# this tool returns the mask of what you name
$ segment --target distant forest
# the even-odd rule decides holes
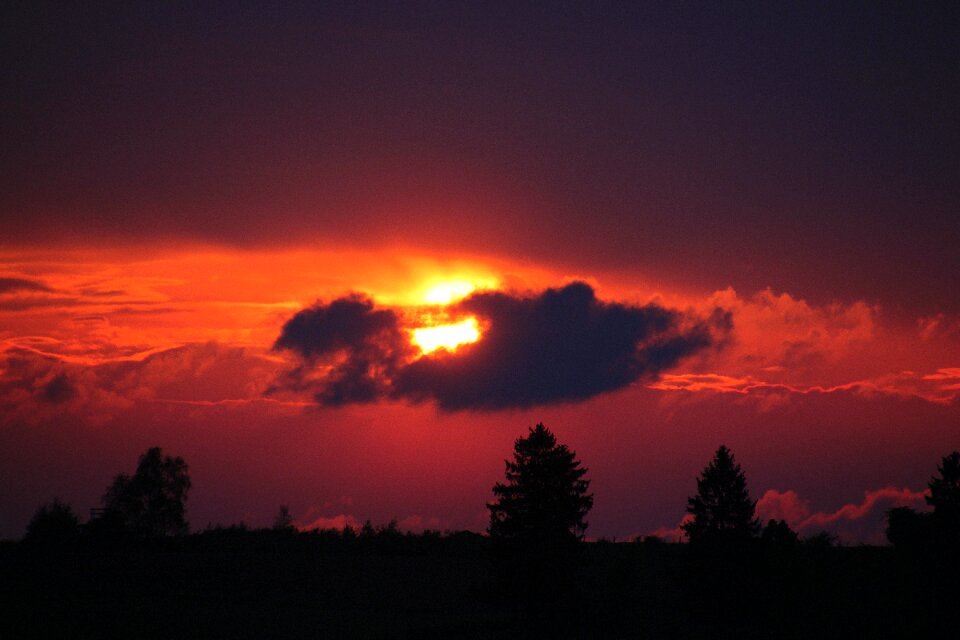
[[[844,547],[827,532],[803,539],[783,520],[758,521],[742,467],[722,444],[697,478],[697,492],[688,498],[682,545],[646,535],[629,542],[584,541],[593,500],[585,466],[541,423],[516,441],[502,480],[493,484],[486,535],[469,532],[401,532],[396,523],[339,529],[298,531],[287,506],[280,506],[271,528],[253,529],[239,523],[190,533],[185,510],[191,484],[188,463],[154,446],[142,455],[133,474],[119,473],[104,492],[102,503],[83,524],[70,505],[56,499],[37,508],[22,541],[0,543],[0,637],[373,637],[497,638],[506,636],[596,638],[790,638],[831,637],[920,638],[954,625],[960,587],[960,452],[945,455],[928,484],[927,513],[901,507],[886,512],[888,547]]]

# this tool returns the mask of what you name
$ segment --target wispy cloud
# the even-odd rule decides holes
[[[932,374],[922,375],[909,371],[829,386],[814,385],[810,386],[799,386],[782,383],[767,382],[750,377],[738,377],[712,373],[708,374],[665,374],[658,380],[649,384],[650,388],[666,391],[732,393],[768,399],[772,394],[827,394],[839,392],[853,392],[865,395],[880,394],[904,397],[913,397],[934,403],[948,405],[954,402],[960,394],[960,368],[944,368]]]

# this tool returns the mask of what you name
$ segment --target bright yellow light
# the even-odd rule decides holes
[[[476,342],[480,336],[476,318],[469,318],[459,323],[421,328],[413,330],[413,342],[426,354],[441,348],[451,351],[455,350],[459,345]]]
[[[437,284],[428,289],[424,295],[424,300],[430,304],[443,305],[448,304],[454,300],[467,296],[476,288],[474,284],[464,281],[455,281],[451,282],[445,282]]]

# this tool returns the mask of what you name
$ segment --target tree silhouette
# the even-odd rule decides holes
[[[579,559],[579,546],[587,526],[585,518],[593,503],[593,496],[588,494],[589,480],[584,479],[586,471],[566,445],[558,444],[553,434],[541,424],[529,430],[529,436],[515,440],[513,461],[506,461],[506,482],[493,485],[496,502],[487,505],[490,512],[489,532],[494,544],[494,570],[499,582],[497,593],[523,606],[528,615],[526,635],[558,636],[572,622],[580,608],[576,575]]]
[[[554,435],[541,423],[530,429],[528,437],[516,439],[514,446],[514,461],[506,461],[506,483],[496,483],[492,489],[497,501],[487,505],[490,512],[489,533],[493,539],[549,544],[580,541],[588,525],[585,518],[593,503],[593,496],[587,493],[590,481],[583,478],[587,471],[566,445],[558,444]]]
[[[942,541],[955,544],[960,542],[960,452],[954,451],[942,459],[942,463],[938,467],[939,476],[933,476],[928,483],[930,495],[925,497],[927,504],[933,507],[932,522],[939,537]]]
[[[687,512],[694,517],[682,526],[691,543],[710,541],[741,541],[755,537],[760,529],[760,523],[755,517],[756,502],[751,500],[747,490],[745,476],[730,450],[725,446],[721,445],[710,463],[697,480],[697,494],[688,499]]]
[[[919,547],[926,544],[930,541],[931,528],[930,513],[920,513],[909,507],[896,507],[887,511],[886,516],[887,526],[885,531],[888,541],[896,547]]]
[[[185,503],[191,484],[187,465],[181,457],[164,456],[160,447],[152,447],[140,456],[137,469],[133,476],[122,473],[117,475],[103,498],[104,510],[103,519],[125,531],[140,537],[153,537],[184,534],[189,530],[185,517]]]
[[[52,502],[42,505],[34,514],[27,527],[25,541],[42,546],[53,546],[68,543],[76,537],[79,531],[79,520],[69,504],[63,502],[58,498],[54,498]]]
[[[295,529],[294,522],[287,505],[281,505],[278,512],[273,521],[273,529],[277,531],[291,531]]]
[[[769,547],[780,548],[789,548],[795,546],[799,541],[799,535],[794,531],[790,527],[783,519],[779,520],[770,519],[761,532],[760,537],[762,543]]]

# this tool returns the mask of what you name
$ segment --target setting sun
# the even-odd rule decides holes
[[[420,347],[423,353],[429,353],[441,348],[452,351],[462,344],[477,342],[480,336],[476,318],[468,318],[467,320],[454,324],[426,327],[413,330],[413,343]]]
[[[444,305],[468,295],[476,288],[474,284],[464,281],[457,281],[453,282],[446,282],[437,284],[428,289],[424,295],[424,299],[428,304]]]

